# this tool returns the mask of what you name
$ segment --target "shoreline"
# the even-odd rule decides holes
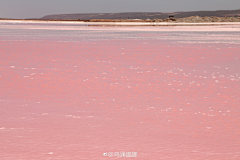
[[[174,22],[91,22],[68,20],[69,21],[63,20],[64,21],[58,20],[8,20],[0,19],[0,23],[37,23],[58,24],[77,24],[85,26],[212,26],[231,25],[240,25],[240,22],[208,22],[200,23]]]

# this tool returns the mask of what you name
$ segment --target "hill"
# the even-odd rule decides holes
[[[150,20],[157,19],[165,19],[170,17],[168,16],[174,16],[174,18],[182,18],[194,16],[207,17],[205,16],[212,17],[210,16],[221,17],[239,17],[240,15],[240,9],[238,10],[228,10],[208,11],[202,11],[182,12],[173,12],[169,13],[157,12],[136,12],[116,13],[97,13],[77,14],[63,14],[51,15],[47,15],[41,18],[41,19],[48,20],[52,19],[65,20],[74,20],[78,19],[82,20],[99,19],[144,19],[142,20],[148,19],[152,19]]]

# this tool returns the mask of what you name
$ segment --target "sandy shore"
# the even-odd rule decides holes
[[[200,23],[185,23],[167,22],[92,22],[74,21],[47,21],[29,20],[0,20],[0,23],[40,23],[59,24],[72,24],[89,25],[110,26],[203,26],[222,25],[240,25],[240,22],[218,22]]]

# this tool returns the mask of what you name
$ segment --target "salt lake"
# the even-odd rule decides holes
[[[119,159],[162,160],[200,160],[204,159],[215,160],[240,159],[240,153],[240,30],[240,25],[195,26],[87,26],[72,24],[42,23],[29,23],[0,22],[0,159],[10,160],[23,159],[29,160],[44,159],[70,160],[88,159]]]

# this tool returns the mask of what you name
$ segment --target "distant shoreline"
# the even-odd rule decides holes
[[[172,12],[130,12],[110,13],[82,13],[62,14],[46,15],[37,19],[54,20],[52,19],[73,20],[79,20],[77,19],[84,20],[109,20],[120,21],[125,20],[123,21],[130,20],[135,20],[137,19],[143,21],[149,20],[152,21],[158,20],[157,21],[165,21],[169,20],[168,18],[184,19],[188,17],[192,17],[197,16],[206,18],[211,21],[215,21],[216,17],[221,18],[228,18],[232,17],[233,18],[240,17],[240,9],[236,9],[238,10],[226,10],[206,11],[192,11]]]
[[[88,26],[206,26],[225,25],[240,25],[240,22],[206,22],[202,23],[200,22],[196,23],[178,22],[145,22],[133,21],[129,22],[127,21],[115,22],[107,21],[109,22],[92,21],[94,22],[89,21],[73,20],[42,20],[36,19],[38,20],[17,19],[0,19],[0,23],[50,23],[55,24],[53,23],[62,24],[78,24]]]

